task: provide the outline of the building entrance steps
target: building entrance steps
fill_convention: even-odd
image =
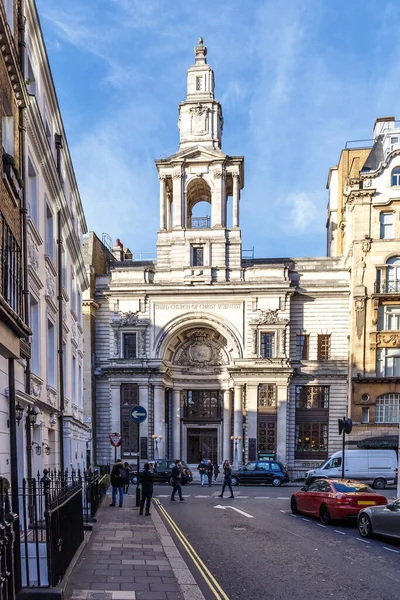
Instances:
[[[151,516],[140,516],[135,504],[135,495],[125,495],[123,508],[109,506],[110,495],[106,497],[100,510],[90,538],[71,573],[65,589],[64,598],[70,600],[168,600],[172,598],[175,600],[204,599],[202,594],[173,540],[157,512],[156,506],[152,503]],[[177,557],[183,559],[179,561],[179,569],[175,568],[174,561]]]

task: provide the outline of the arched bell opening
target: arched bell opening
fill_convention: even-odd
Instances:
[[[207,182],[202,178],[197,177],[189,182],[186,192],[187,208],[187,228],[196,229],[203,229],[211,227],[211,210],[212,196],[211,189]]]

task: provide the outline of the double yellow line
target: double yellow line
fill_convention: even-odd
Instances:
[[[158,499],[154,499],[154,501],[180,541],[192,560],[195,566],[202,576],[217,600],[229,600],[229,598],[223,590],[207,567],[203,562],[189,542],[172,518],[170,516],[164,507]]]

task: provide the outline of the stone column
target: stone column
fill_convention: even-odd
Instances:
[[[148,400],[148,384],[139,384],[139,405],[143,407],[148,412],[149,405]],[[147,450],[149,446],[149,419],[147,418],[144,422],[140,424],[139,433],[140,439],[139,437],[139,452],[141,451],[140,438],[143,437],[147,438]]]
[[[171,192],[167,190],[166,195],[166,225],[167,231],[171,231],[172,226],[171,219]]]
[[[224,390],[223,395],[223,441],[222,445],[223,451],[223,455],[222,460],[228,459],[227,460],[231,461],[231,443],[230,439],[231,431],[231,408],[230,404],[231,394],[230,390]]]
[[[239,173],[232,173],[233,181],[233,227],[239,228]]]
[[[243,438],[243,409],[242,407],[243,387],[237,384],[234,389],[234,437],[239,437]],[[243,455],[242,448],[243,440],[236,440],[233,447],[234,449],[234,463],[238,462],[240,466],[243,461]],[[234,467],[237,467],[236,463]]]
[[[277,387],[277,401],[278,405],[277,416],[277,432],[276,459],[284,463],[287,461],[287,436],[288,414],[288,385],[281,385]]]
[[[181,423],[180,398],[180,390],[173,389],[172,392],[172,448],[173,454],[172,459],[182,458],[181,453],[181,436],[180,427]]]
[[[183,192],[182,188],[183,182],[183,175],[181,171],[174,171],[173,176],[173,215],[174,229],[178,228],[178,229],[182,228],[182,208]]]
[[[165,388],[161,385],[154,385],[154,435],[162,435],[162,439],[154,440],[155,458],[160,458],[164,457],[165,437]]]
[[[159,175],[160,189],[160,230],[165,230],[166,228],[166,196],[165,189],[166,177],[163,173]]]
[[[222,204],[222,196],[224,185],[224,180],[226,176],[225,168],[218,167],[214,172],[214,178],[215,186],[212,195],[211,218],[211,227],[222,227],[222,215],[223,211]]]
[[[258,384],[246,384],[246,425],[247,423],[246,432],[246,440],[245,457],[245,461],[249,461],[249,439],[256,439],[256,453],[257,451],[257,404]]]

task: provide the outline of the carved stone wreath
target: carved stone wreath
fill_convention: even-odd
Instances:
[[[177,352],[174,361],[175,364],[195,367],[201,369],[228,364],[227,358],[220,344],[212,332],[201,329],[197,329],[187,333],[187,339]]]

